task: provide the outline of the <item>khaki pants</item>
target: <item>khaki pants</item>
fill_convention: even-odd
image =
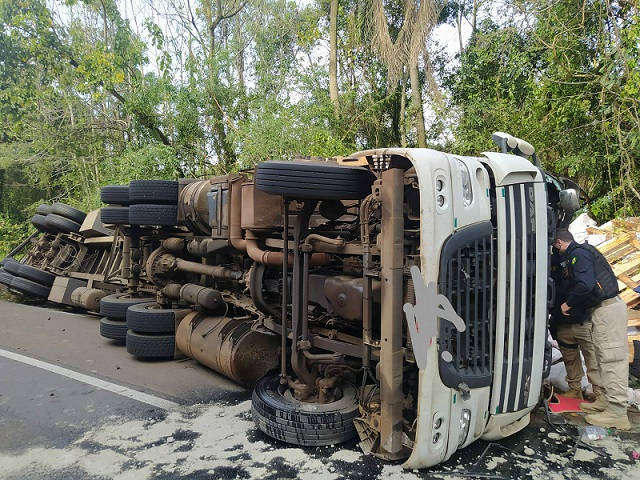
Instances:
[[[602,387],[602,381],[599,371],[596,350],[592,338],[592,321],[586,321],[583,325],[578,324],[558,325],[556,337],[559,349],[562,355],[567,374],[566,379],[570,389],[581,389],[582,379],[585,373],[582,364],[580,352],[582,352],[587,370],[587,378],[592,387]],[[575,348],[568,347],[575,346]]]
[[[626,304],[618,297],[608,300],[599,307],[595,309],[592,315],[592,332],[598,365],[604,391],[609,403],[609,407],[615,414],[626,415],[628,400],[628,360],[629,352],[627,334],[627,317],[628,313]]]

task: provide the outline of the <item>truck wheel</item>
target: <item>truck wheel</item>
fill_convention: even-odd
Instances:
[[[53,274],[31,266],[23,264],[20,264],[17,276],[33,281],[45,286],[52,286],[56,276]]]
[[[11,281],[12,281],[14,277],[11,273],[5,272],[3,268],[0,268],[0,284],[2,284],[8,287],[11,285]]]
[[[150,297],[144,296],[146,297],[133,296],[128,293],[117,293],[119,294],[114,294],[103,297],[100,301],[100,313],[111,319],[115,319],[124,321],[127,317],[127,310],[129,306],[150,301]]]
[[[175,333],[176,319],[182,319],[193,310],[188,308],[176,309],[163,309],[161,305],[154,302],[131,305],[127,311],[127,324],[129,329],[138,333]]]
[[[126,340],[127,327],[125,321],[112,320],[105,317],[100,320],[100,335],[106,338],[123,342]]]
[[[50,213],[51,213],[51,206],[47,204],[40,204],[37,208],[35,213],[43,216],[45,216]]]
[[[107,204],[127,206],[129,205],[129,185],[109,185],[101,187],[100,193],[100,197],[102,202]]]
[[[41,214],[36,214],[32,217],[31,222],[33,226],[39,231],[43,233],[52,233],[50,228],[46,223],[46,216]]]
[[[307,403],[299,401],[294,398],[287,385],[281,385],[278,375],[268,375],[256,381],[252,397],[252,414],[254,422],[258,428],[266,434],[278,440],[297,445],[306,446],[324,446],[344,442],[354,437],[356,432],[353,420],[359,413],[356,388],[349,384],[343,384],[342,396],[339,400],[327,404]]]
[[[175,353],[175,335],[163,334],[140,334],[130,330],[126,333],[126,344],[127,352],[137,357],[146,358],[164,358],[173,357]]]
[[[109,207],[104,207],[100,209],[100,214],[101,220],[103,224],[112,225],[129,225],[129,207],[121,206],[111,206]]]
[[[69,205],[62,203],[56,203],[51,204],[51,213],[64,217],[77,223],[82,224],[87,214]]]
[[[371,186],[376,177],[369,170],[359,167],[342,166],[334,163],[311,161],[267,161],[258,164],[256,169],[255,182],[257,189],[266,193],[280,195],[294,198],[328,200],[334,199],[345,200],[362,199],[371,193]]]
[[[18,277],[14,277],[11,282],[10,287],[26,295],[31,296],[42,298],[48,298],[51,288],[47,286],[41,285],[33,281]]]
[[[178,199],[178,182],[166,180],[132,180],[129,185],[129,199],[131,204],[156,204],[177,205]]]
[[[18,274],[21,263],[17,261],[12,257],[6,257],[2,262],[5,271],[15,276],[18,276]]]
[[[129,207],[129,219],[130,225],[151,226],[175,226],[177,223],[177,215],[178,207],[175,205],[161,205],[137,204]]]
[[[57,232],[62,233],[77,232],[81,229],[81,224],[74,221],[63,216],[56,214],[52,213],[45,216],[45,224],[50,232]]]

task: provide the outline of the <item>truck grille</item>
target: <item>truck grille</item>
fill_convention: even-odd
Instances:
[[[439,344],[440,352],[449,352],[453,358],[449,363],[440,355],[439,359],[440,373],[443,383],[453,389],[464,383],[471,389],[490,385],[492,376],[493,343],[492,338],[495,315],[494,275],[495,243],[493,239],[493,227],[490,221],[461,229],[448,239],[442,251],[439,285],[440,293],[447,297],[456,312],[465,322],[466,330],[460,333],[450,321],[440,319]]]
[[[546,289],[535,287],[539,282],[536,274],[539,270],[546,283],[547,254],[537,258],[537,244],[547,245],[546,218],[537,218],[535,198],[543,196],[535,191],[544,187],[531,183],[507,186],[500,188],[496,201],[498,226],[496,239],[499,254],[497,264],[497,321],[495,331],[495,368],[491,402],[492,413],[501,413],[521,410],[537,400],[534,390],[539,382],[533,372],[534,351],[542,350],[546,335]]]

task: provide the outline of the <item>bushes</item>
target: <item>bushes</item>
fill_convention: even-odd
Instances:
[[[0,214],[0,259],[4,258],[8,252],[26,238],[30,231],[31,226],[30,223],[25,221],[16,223],[3,214]]]

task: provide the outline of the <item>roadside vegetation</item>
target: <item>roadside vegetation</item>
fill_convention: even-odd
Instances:
[[[99,206],[99,186],[143,178],[205,177],[250,168],[259,161],[305,155],[336,156],[364,148],[395,146],[443,148],[466,155],[494,149],[489,136],[495,131],[506,131],[535,145],[545,169],[579,182],[590,214],[599,222],[618,216],[640,215],[640,65],[640,13],[637,1],[463,0],[450,2],[433,0],[191,0],[0,0],[0,257],[29,233],[28,220],[41,202],[62,201],[88,211]],[[442,36],[443,24],[453,33]]]

